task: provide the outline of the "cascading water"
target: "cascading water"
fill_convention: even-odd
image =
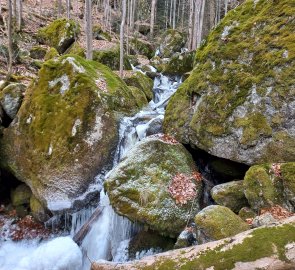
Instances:
[[[117,215],[111,207],[108,196],[102,190],[100,193],[100,201],[99,206],[103,209],[97,221],[92,226],[81,245],[83,256],[83,268],[80,264],[81,258],[81,253],[73,241],[68,237],[59,237],[47,242],[31,241],[14,242],[8,241],[4,242],[0,242],[0,270],[64,269],[79,270],[81,269],[88,270],[90,265],[90,261],[101,260],[112,260],[118,262],[122,262],[128,260],[128,247],[130,238],[140,229],[138,225],[132,223],[126,218]],[[181,83],[181,77],[168,77],[163,75],[159,75],[154,79],[153,99],[148,106],[134,116],[123,118],[120,124],[119,140],[113,166],[116,166],[121,159],[125,157],[130,149],[139,141],[149,135],[162,132],[162,123],[165,111],[165,107],[169,99]],[[95,210],[93,206],[73,214],[67,214],[65,217],[65,228],[71,222],[70,236],[73,237],[90,217]],[[100,175],[96,177],[96,191],[100,186],[102,189],[102,183],[106,176]],[[59,221],[59,216],[52,220],[52,224]],[[141,258],[144,254],[139,255]],[[58,264],[60,268],[56,268]]]

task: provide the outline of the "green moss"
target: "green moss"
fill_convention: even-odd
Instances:
[[[21,185],[19,185],[16,189],[11,191],[11,199],[13,206],[18,206],[26,204],[29,204],[30,198],[32,194],[31,190],[30,189],[27,185],[23,184]]]
[[[72,54],[77,55],[81,57],[84,57],[85,59],[85,49],[83,47],[82,48],[78,42],[74,42],[68,49],[66,52],[68,54]]]
[[[186,254],[174,260],[166,258],[161,258],[151,265],[139,268],[143,270],[166,270],[170,269],[189,270],[203,270],[212,267],[216,270],[233,269],[235,266],[236,262],[250,262],[267,257],[276,256],[284,262],[288,263],[290,262],[285,256],[285,247],[286,245],[295,241],[295,228],[293,224],[287,224],[276,227],[264,228],[260,228],[250,233],[249,237],[245,238],[242,243],[235,244],[232,248],[222,249],[226,244],[218,247],[212,250],[208,249],[201,252],[197,256],[186,258]]]
[[[150,59],[153,57],[154,53],[154,48],[151,43],[145,41],[137,38],[133,38],[129,40],[129,44],[131,52],[136,55],[143,55],[149,58]]]
[[[174,29],[168,29],[163,35],[160,41],[160,56],[164,58],[170,57],[176,52],[180,52],[180,51],[184,46],[186,42],[186,39],[185,34]]]
[[[120,60],[120,54],[119,47],[115,47],[108,50],[97,50],[93,51],[93,60],[97,62],[99,62],[107,66],[113,70],[119,70]],[[125,54],[124,59],[124,69],[127,70],[131,70],[132,68],[129,61],[127,56]]]
[[[260,210],[262,208],[266,208],[277,204],[282,205],[283,203],[283,188],[282,181],[276,177],[271,176],[270,169],[270,165],[257,165],[251,167],[247,172],[244,179],[244,183],[245,195],[252,209],[256,210]]]
[[[54,58],[59,56],[59,54],[57,50],[55,48],[51,47],[47,52],[45,56],[44,55],[44,60],[47,61]]]
[[[112,39],[109,33],[103,31],[100,25],[94,25],[93,28],[93,38],[99,40],[104,40],[111,41]]]
[[[148,77],[142,73],[140,72],[136,72],[129,76],[125,77],[124,80],[128,86],[133,86],[138,88],[143,91],[143,92],[148,100],[150,101],[153,97],[153,91],[152,93],[153,85],[153,80]]]
[[[130,91],[131,89],[132,94],[134,97],[136,101],[138,107],[141,108],[144,106],[146,106],[148,103],[148,101],[144,93],[138,88],[133,86],[129,86]]]
[[[185,73],[190,72],[193,68],[193,66],[195,51],[194,51],[187,53],[177,54],[173,56],[172,57],[167,64],[164,64],[163,72],[164,74],[181,75]]]
[[[281,171],[284,188],[284,192],[287,199],[293,207],[294,209],[295,207],[295,162],[291,162],[293,163],[286,163],[281,165]]]
[[[80,32],[80,26],[73,20],[61,19],[57,19],[44,28],[39,29],[37,36],[37,39],[41,42],[46,44],[52,47],[55,47],[59,53],[64,53],[69,46],[73,43],[79,34]]]

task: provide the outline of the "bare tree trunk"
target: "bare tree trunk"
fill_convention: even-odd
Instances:
[[[124,60],[123,62],[124,56],[124,28],[126,17],[126,0],[122,0],[122,17],[120,31],[120,75],[121,79],[123,76]]]
[[[22,0],[18,0],[18,10],[17,21],[17,25],[18,31],[21,31],[22,21],[22,10],[23,12]]]
[[[169,24],[170,24],[169,27],[171,27],[172,23],[172,16],[173,4],[173,0],[169,0],[171,1],[170,4],[170,11]]]
[[[199,20],[199,26],[197,38],[197,48],[199,48],[202,40],[203,26],[204,21],[205,5],[205,0],[202,0],[201,5],[201,9],[200,13],[201,11],[199,18],[200,22]]]
[[[201,2],[203,0],[195,0],[194,17],[194,26],[193,33],[192,48],[193,50],[197,48],[197,40],[199,29],[200,20],[200,16]]]
[[[172,21],[173,29],[177,28],[176,27],[176,0],[173,0],[173,23]]]
[[[228,10],[228,0],[224,0],[225,2],[225,16],[227,14]]]
[[[62,0],[58,0],[58,16],[60,19],[62,12]]]
[[[66,0],[66,13],[67,19],[70,19],[70,15],[71,1],[70,0]]]
[[[7,79],[9,79],[12,73],[12,65],[13,57],[12,34],[12,0],[8,0],[8,20],[7,27],[8,45],[8,55],[9,53],[8,66]]]
[[[15,19],[17,15],[17,4],[16,0],[13,0],[13,4],[12,15]]]
[[[193,25],[194,9],[194,0],[190,0],[190,5],[189,22],[189,26],[188,24],[189,32],[188,49],[191,50],[192,50],[193,33]]]
[[[85,29],[86,35],[86,43],[87,49],[86,58],[90,60],[92,60],[93,51],[92,40],[93,33],[92,28],[92,5],[91,0],[86,0],[85,3],[85,17],[86,25]]]
[[[155,17],[155,13],[157,2],[157,0],[152,0],[151,10],[151,14],[150,29],[150,34],[151,38],[153,38],[154,32]]]

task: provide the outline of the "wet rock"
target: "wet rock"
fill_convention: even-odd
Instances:
[[[201,198],[202,186],[202,182],[195,179],[196,168],[193,159],[187,150],[180,144],[162,136],[156,137],[151,136],[145,139],[136,145],[121,162],[118,166],[111,171],[106,180],[105,185],[107,191],[112,205],[117,213],[125,216],[132,220],[145,224],[150,228],[162,234],[174,237],[178,236],[185,226],[187,221],[190,217],[190,210],[192,207],[192,213],[196,213],[200,210],[199,202]],[[194,196],[190,198],[182,204],[172,197],[168,190],[173,180],[180,176],[185,176],[187,180],[195,189]],[[191,205],[194,200],[194,206]]]
[[[26,98],[19,111],[18,116],[11,126],[5,130],[1,143],[1,163],[20,180],[28,184],[31,188],[34,195],[44,207],[49,209],[53,212],[71,208],[75,199],[87,191],[89,184],[93,182],[95,176],[111,165],[112,156],[118,137],[118,124],[117,115],[130,114],[139,109],[132,92],[122,80],[104,65],[72,55],[67,55],[45,62],[39,73],[39,78],[28,88]],[[88,203],[85,199],[84,204]]]
[[[191,75],[177,91],[168,104],[164,122],[164,131],[186,144],[191,144],[213,155],[250,165],[271,162],[289,162],[295,160],[295,137],[293,128],[295,124],[295,94],[293,76],[295,63],[293,42],[284,36],[294,35],[295,22],[286,23],[295,9],[291,2],[286,3],[281,1],[260,0],[255,4],[251,1],[247,1],[225,17],[218,26],[212,31],[204,45],[197,51],[195,59],[196,66]],[[277,37],[276,41],[270,45],[269,40],[273,40],[273,34]]]
[[[211,195],[215,202],[220,205],[230,208],[233,212],[238,213],[241,208],[248,205],[248,202],[245,196],[244,192],[243,181],[233,181],[227,183],[214,186],[211,191]]]
[[[149,123],[149,125],[146,131],[146,136],[148,136],[156,134],[163,133],[162,128],[163,119],[159,117],[154,119]]]
[[[42,222],[46,222],[48,219],[49,221],[50,216],[49,212],[48,212],[34,195],[32,195],[30,199],[30,206],[31,214],[37,221]]]
[[[202,243],[214,240],[218,240],[227,237],[232,236],[236,234],[249,229],[248,223],[246,223],[238,216],[228,208],[223,206],[216,205],[212,205],[205,208],[201,211],[195,216],[195,221],[197,228],[197,239],[198,243]]]
[[[14,119],[22,103],[25,90],[26,90],[26,86],[22,84],[18,83],[12,83],[5,87],[1,93],[0,94],[0,103],[5,112],[10,118],[10,119]]]
[[[175,242],[174,248],[178,249],[179,248],[183,248],[198,244],[197,243],[197,234],[195,226],[195,224],[192,226],[186,227],[180,234],[177,239],[176,244]]]
[[[37,38],[40,42],[50,46],[56,48],[57,50],[60,54],[64,53],[77,38],[80,32],[80,27],[78,23],[77,23],[73,20],[61,19],[57,19],[44,28],[42,28],[38,31]]]

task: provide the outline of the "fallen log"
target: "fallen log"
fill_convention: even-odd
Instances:
[[[102,212],[104,207],[99,206],[93,213],[88,221],[82,226],[78,232],[74,235],[73,240],[76,244],[80,246],[81,245],[83,240],[87,234],[90,230],[95,221],[96,221]]]

